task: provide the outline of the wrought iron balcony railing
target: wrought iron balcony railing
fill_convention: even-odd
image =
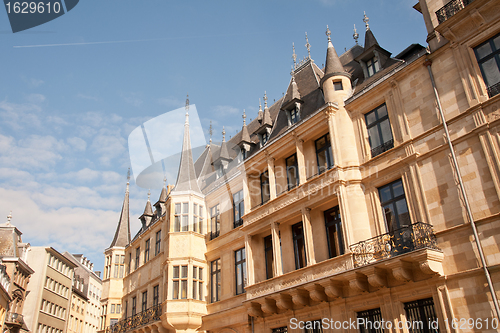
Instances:
[[[23,315],[21,314],[10,312],[8,312],[5,318],[5,322],[8,324],[13,324],[17,325],[22,326],[24,322]]]
[[[378,146],[371,149],[371,156],[374,157],[394,147],[394,143],[393,139],[390,140]]]
[[[498,94],[500,94],[500,82],[497,83],[491,86],[487,87],[487,88],[488,95],[490,98]]]
[[[133,316],[124,319],[119,321],[115,324],[111,326],[106,328],[106,333],[124,333],[131,330],[144,325],[160,320],[161,312],[162,309],[161,304],[159,304],[152,307]]]
[[[430,224],[418,222],[405,227],[401,228],[361,242],[351,245],[350,249],[353,254],[354,263],[354,267],[359,267],[382,260],[420,249],[427,248],[439,250],[436,239]]]
[[[440,24],[444,22],[461,10],[466,6],[473,2],[475,0],[451,0],[451,1],[437,11],[436,10],[436,14],[439,24]]]
[[[217,231],[211,231],[210,234],[210,240],[212,240],[220,236],[220,230],[215,230]]]

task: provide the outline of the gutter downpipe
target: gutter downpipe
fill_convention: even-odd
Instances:
[[[459,167],[449,133],[447,124],[443,112],[431,67],[432,63],[431,59],[426,59],[423,65],[427,67],[431,81],[435,97],[445,133],[448,145],[451,153],[453,166],[455,170],[459,182],[458,186],[462,195],[467,214],[473,233],[481,262],[495,308],[497,317],[500,320],[500,310],[496,294],[487,265],[480,240],[477,231],[476,225],[474,221],[465,189]]]

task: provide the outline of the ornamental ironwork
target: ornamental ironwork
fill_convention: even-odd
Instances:
[[[106,328],[106,333],[123,333],[144,325],[160,320],[161,312],[162,308],[160,303],[146,310],[132,316],[119,321],[115,324],[111,326]]]
[[[455,15],[455,14],[474,1],[475,0],[453,0],[449,2],[444,6],[437,11],[436,12],[437,19],[440,24],[444,22],[448,19]]]
[[[498,94],[500,94],[500,82],[497,83],[493,85],[487,87],[487,91],[490,98]]]
[[[354,266],[359,267],[382,260],[420,249],[426,248],[438,250],[437,241],[430,224],[418,222],[408,226],[383,234],[355,244],[351,245],[350,249],[353,254]]]

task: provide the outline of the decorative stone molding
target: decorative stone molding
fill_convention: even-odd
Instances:
[[[311,284],[313,285],[306,286],[306,290],[309,292],[309,296],[313,301],[320,302],[324,302],[328,300],[327,296],[325,293],[324,289],[321,285],[315,284]]]
[[[443,276],[444,272],[442,262],[444,258],[444,254],[442,252],[431,251],[427,251],[411,257],[418,262],[418,265],[421,271],[425,274],[432,275],[436,275]]]
[[[324,291],[329,300],[333,300],[339,298],[343,296],[343,292],[342,283],[329,280],[324,282],[320,284],[324,287]]]
[[[379,289],[377,288],[387,287],[387,284],[386,271],[383,269],[375,267],[370,267],[369,269],[364,272],[367,276],[368,283],[375,288]]]
[[[353,272],[346,275],[346,276],[349,282],[349,287],[353,290],[359,292],[367,292],[369,291],[369,287],[367,279],[368,278],[364,275],[359,273]]]
[[[265,298],[264,300],[260,301],[261,307],[261,309],[263,313],[272,314],[277,313],[277,309],[276,302],[274,299],[270,298]]]
[[[470,11],[470,15],[474,22],[479,26],[480,26],[486,23],[486,21],[484,17],[482,15],[477,9],[478,8],[475,8]]]
[[[478,109],[477,111],[473,113],[473,117],[476,128],[486,123],[486,118],[484,114],[482,109]]]
[[[299,307],[301,307],[309,305],[309,300],[308,293],[306,290],[300,289],[294,289],[296,290],[292,290],[288,293],[291,295],[293,304]]]
[[[293,309],[293,305],[292,298],[290,295],[284,294],[279,294],[272,297],[275,299],[277,308],[278,308],[285,311],[288,310]]]
[[[249,316],[254,317],[262,317],[263,315],[260,304],[252,302],[247,307],[247,312]]]
[[[413,278],[412,268],[412,264],[410,263],[399,260],[397,260],[386,266],[392,270],[392,274],[396,280],[403,282],[408,282],[412,280]]]

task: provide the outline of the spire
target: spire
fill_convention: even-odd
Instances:
[[[298,67],[297,66],[296,62],[297,58],[297,56],[295,52],[295,50],[294,43],[292,43],[293,54],[292,57],[294,65],[294,68]]]
[[[268,108],[267,101],[268,100],[267,96],[267,92],[265,90],[264,99],[265,107],[263,108],[267,109]]]
[[[258,117],[258,121],[262,121],[263,115],[262,107],[261,103],[261,99],[259,97],[259,106]]]
[[[212,120],[210,120],[209,133],[210,138],[209,141],[210,146],[212,143],[212,137],[213,133]]]
[[[166,175],[163,180],[164,184],[160,195],[159,202],[166,202],[167,197],[166,180],[167,180]]]
[[[308,53],[308,58],[311,59],[310,49],[311,45],[309,44],[307,32],[305,32],[306,43],[305,45],[307,49]]]
[[[226,132],[224,127],[223,125],[222,136],[222,141],[221,145],[219,158],[224,158],[222,159],[230,160],[228,145],[225,139]]]
[[[353,37],[355,41],[356,45],[358,45],[358,41],[359,35],[357,32],[355,24],[354,25],[354,30]]]
[[[246,114],[244,109],[243,112],[243,125],[241,133],[242,133],[241,140],[241,142],[251,143],[250,138],[248,130],[246,123]]]
[[[243,126],[246,126],[246,117],[245,108],[243,111],[243,117],[242,115],[243,121]]]
[[[225,128],[223,125],[222,136],[222,142],[225,142],[225,137],[226,133]]]
[[[365,24],[366,31],[370,30],[369,25],[369,18],[367,16],[365,10],[364,12],[364,16],[363,21]]]
[[[127,175],[127,183],[125,197],[123,203],[119,221],[115,234],[113,241],[109,247],[111,248],[116,246],[119,247],[124,247],[130,243],[130,233],[129,210],[129,192],[130,172],[129,168]]]
[[[148,198],[147,202],[143,215],[152,216],[153,216],[153,212],[150,200],[150,196],[151,194],[149,189],[148,192]]]
[[[291,82],[292,88],[292,94],[291,98],[292,100],[295,99],[300,100],[300,95],[297,84],[295,80],[295,74],[292,70],[292,84]]]
[[[263,116],[261,124],[264,125],[268,125],[272,126],[272,121],[269,108],[268,109],[267,99],[268,101],[267,95],[267,91],[266,93],[265,91],[264,100],[265,103]]]
[[[325,65],[325,74],[324,78],[334,75],[342,75],[350,77],[350,76],[344,69],[333,45],[331,41],[331,34],[330,30],[327,25],[326,34],[328,38],[328,42],[327,55]]]
[[[198,185],[195,171],[190,140],[189,121],[189,97],[187,97],[186,102],[186,118],[184,128],[183,144],[182,149],[177,180],[174,190],[175,192],[188,191],[194,191],[200,193],[202,193]]]

